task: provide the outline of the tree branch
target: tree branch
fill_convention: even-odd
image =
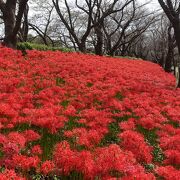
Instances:
[[[170,21],[174,21],[174,17],[172,13],[168,7],[164,2],[163,0],[158,0],[158,1],[165,13],[169,19]],[[173,11],[174,11],[174,10],[173,9]]]

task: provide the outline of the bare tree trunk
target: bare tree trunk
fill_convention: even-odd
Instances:
[[[86,51],[86,46],[85,42],[80,42],[82,43],[78,44],[78,48],[80,52],[81,51],[83,53],[87,52]]]
[[[159,61],[159,65],[162,67],[164,67],[165,55],[163,52],[161,59],[160,57]]]
[[[95,29],[95,33],[97,38],[97,41],[95,45],[95,54],[98,55],[102,56],[103,54],[103,37],[102,26],[100,25],[94,28]]]
[[[106,34],[106,38],[105,42],[106,42],[105,46],[106,50],[106,54],[110,55],[109,54],[109,53],[112,47],[111,42],[111,37],[107,35]]]
[[[121,56],[125,56],[126,52],[126,50],[125,43],[122,43],[122,48],[120,56],[121,54]]]
[[[27,41],[29,28],[28,23],[28,17],[29,7],[27,3],[26,8],[24,12],[24,20],[22,29],[23,41]]]
[[[180,68],[176,66],[175,68],[175,72],[176,82],[176,88],[180,87]]]
[[[173,23],[174,33],[176,41],[177,47],[178,47],[179,55],[179,61],[176,68],[176,88],[180,88],[180,18],[179,16],[175,19],[175,23]],[[179,7],[180,9],[180,5],[179,3]]]
[[[114,56],[115,52],[111,50],[107,53],[109,54],[107,55]]]
[[[167,72],[171,72],[172,63],[174,56],[174,54],[172,49],[168,49],[168,52],[166,58],[164,70]]]
[[[173,24],[174,29],[174,33],[176,41],[176,43],[178,47],[179,54],[180,56],[180,18],[179,21]]]
[[[3,17],[5,26],[5,30],[4,45],[11,48],[15,48],[16,46],[17,41],[16,37],[13,36],[13,31],[15,26],[16,20],[15,14],[16,6],[16,0],[12,0],[14,1],[7,1],[6,5],[5,6],[6,9],[5,10],[3,14]]]
[[[165,66],[164,68],[166,72],[171,72],[171,68],[174,60],[174,40],[171,34],[172,26],[170,25],[168,29],[168,52],[166,57]]]

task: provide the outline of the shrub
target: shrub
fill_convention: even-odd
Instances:
[[[23,51],[28,50],[32,50],[47,51],[49,50],[54,51],[58,51],[67,52],[71,52],[72,50],[68,48],[62,47],[54,47],[41,44],[37,44],[28,42],[21,42],[17,44],[17,49]]]

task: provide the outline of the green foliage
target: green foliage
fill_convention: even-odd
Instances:
[[[113,143],[118,144],[120,141],[120,137],[119,139],[118,135],[120,131],[120,129],[118,125],[118,122],[113,122],[111,123],[110,123],[108,128],[109,130],[109,132],[105,135],[100,144],[100,146],[103,146],[109,144],[115,144]]]
[[[162,163],[162,162],[164,159],[164,155],[161,148],[160,147],[156,145],[157,146],[154,146],[153,152],[154,162],[157,162]]]
[[[58,179],[65,180],[83,180],[84,178],[82,173],[74,171],[72,171],[68,176],[62,175],[61,178]]]
[[[153,146],[156,145],[157,145],[157,139],[158,137],[156,133],[156,129],[149,130],[144,128],[140,125],[138,125],[137,128],[138,131],[143,134],[145,138],[148,142],[149,144]]]
[[[61,105],[65,108],[69,105],[70,101],[66,100],[63,101],[59,104]]]
[[[60,130],[56,133],[51,134],[53,133],[48,132],[48,130],[44,128],[41,133],[42,136],[38,143],[40,144],[43,150],[43,154],[42,159],[44,161],[52,158],[52,154],[53,154],[54,147],[57,143],[62,141],[63,139],[64,141],[63,132],[64,131]]]
[[[112,177],[120,179],[122,176],[123,178],[123,173],[120,172],[116,170],[112,170],[111,169],[110,174]]]
[[[155,170],[155,165],[153,164],[144,164],[145,169],[149,172],[153,172],[154,168]]]
[[[63,175],[59,176],[61,177],[53,175],[49,176],[44,176],[41,174],[37,174],[32,176],[32,180],[71,180],[69,179],[76,180],[83,180],[84,178],[83,179],[83,174],[78,172],[73,171],[67,176]]]
[[[116,58],[121,58],[122,59],[123,58],[131,60],[141,60],[143,59],[131,56],[113,56]]]
[[[115,96],[115,98],[121,101],[122,101],[124,97],[123,96],[121,93],[122,92],[117,92]]]
[[[32,44],[27,42],[22,42],[24,43],[18,43],[17,45],[17,49],[20,50],[33,50],[33,45]]]
[[[32,176],[32,180],[39,180],[43,179],[43,175],[39,174],[34,175]]]
[[[155,128],[151,130],[148,130],[144,128],[140,125],[138,125],[137,128],[138,131],[143,134],[146,140],[153,148],[153,152],[152,152],[153,154],[154,162],[158,162],[161,163],[164,159],[164,155],[161,148],[159,147],[158,142],[158,137],[156,133],[157,129]]]
[[[67,52],[71,52],[72,50],[67,48],[61,47],[53,47],[41,44],[38,44],[26,42],[21,42],[17,44],[17,49],[23,51],[21,52],[25,52],[27,50],[32,50],[47,51],[49,50],[54,51],[58,51]]]
[[[92,87],[93,85],[93,83],[89,82],[87,83],[87,87]]]
[[[80,118],[81,117],[74,116],[70,116],[69,119],[70,120],[66,122],[63,129],[66,130],[73,130],[71,129],[76,128],[85,127],[85,125],[78,122],[78,121]]]
[[[113,120],[114,118],[118,123],[126,121],[128,121],[129,118],[138,118],[132,114],[132,115],[116,116],[113,116]],[[115,110],[114,113],[116,112]]]
[[[166,123],[171,125],[175,128],[179,128],[180,127],[180,123],[175,121],[170,120]]]
[[[101,142],[100,145],[101,146],[107,145],[110,144],[118,144],[122,141],[121,140],[118,136],[118,135],[121,131],[120,126],[119,128],[119,123],[122,122],[126,121],[130,118],[132,117],[136,118],[133,114],[131,115],[119,116],[113,116],[114,121],[110,123],[108,127],[109,131],[104,137]],[[115,110],[111,113],[118,113],[119,111],[120,110]]]
[[[5,167],[4,166],[0,166],[0,173],[3,173],[5,171]]]
[[[57,77],[56,80],[56,86],[60,86],[65,84],[65,80],[63,78]]]
[[[1,159],[4,155],[4,154],[0,149],[0,157]]]

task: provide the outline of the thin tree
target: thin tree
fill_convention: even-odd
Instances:
[[[175,38],[179,53],[179,57],[180,55],[180,1],[178,0],[173,1],[171,0],[166,0],[166,2],[163,0],[158,0],[158,1],[166,15],[167,15],[168,18],[171,23],[174,30],[174,34]],[[180,87],[180,80],[179,75],[178,76],[177,74],[177,79],[176,86],[179,87]],[[180,69],[180,67],[176,68],[178,72],[175,73],[178,74],[179,74]]]
[[[84,6],[87,8],[81,8],[81,6],[76,7],[82,11],[80,12],[79,13],[79,14],[84,12],[85,11],[89,12],[88,15],[87,19],[87,23],[85,24],[84,31],[81,35],[82,36],[78,36],[79,28],[77,31],[75,30],[77,27],[75,25],[77,21],[77,18],[73,19],[73,13],[67,0],[64,0],[64,3],[67,14],[65,14],[59,4],[59,0],[52,0],[54,6],[58,15],[61,20],[76,44],[77,44],[78,48],[81,52],[85,52],[86,50],[86,44],[87,38],[89,35],[91,31],[92,22],[93,8],[94,10],[96,0],[86,0]],[[76,5],[78,4],[76,0]]]

